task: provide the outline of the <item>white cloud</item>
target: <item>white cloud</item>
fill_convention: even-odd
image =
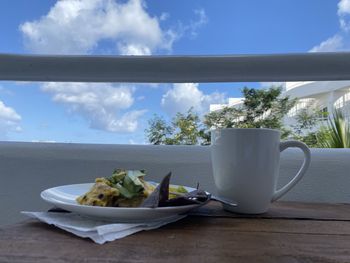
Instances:
[[[198,83],[182,83],[180,84],[174,84],[172,89],[171,89],[164,94],[161,101],[161,105],[164,110],[170,115],[174,115],[178,112],[185,112],[193,106],[194,110],[200,114],[207,113],[209,110],[209,104],[224,103],[226,99],[224,94],[220,93],[204,94],[198,87]]]
[[[209,20],[204,9],[196,9],[194,10],[193,9],[194,18],[189,21],[190,22],[185,24],[181,22],[179,22],[178,27],[177,29],[172,31],[172,32],[176,32],[176,35],[172,37],[174,38],[172,39],[180,38],[187,35],[191,38],[193,38],[197,37],[199,29],[209,22]]]
[[[27,48],[35,53],[82,54],[93,53],[99,48],[102,41],[110,41],[116,50],[111,53],[118,53],[124,55],[150,55],[154,52],[161,49],[171,51],[172,45],[177,36],[172,30],[162,30],[157,18],[148,14],[143,0],[134,0],[119,2],[112,0],[61,0],[56,3],[47,14],[35,21],[27,21],[20,26]],[[132,132],[136,130],[138,125],[138,118],[144,114],[145,110],[129,110],[134,103],[133,90],[129,87],[118,87],[107,84],[59,83],[48,83],[41,86],[43,91],[53,94],[53,100],[67,106],[71,113],[83,116],[89,122],[90,128],[105,130],[113,132]]]
[[[170,15],[169,13],[164,12],[160,15],[159,19],[162,21],[166,21],[165,20],[169,19]]]
[[[349,19],[350,11],[350,0],[341,0],[338,4],[338,11],[339,21],[341,29],[345,32],[349,32],[350,28],[350,23]]]
[[[11,107],[7,107],[1,100],[0,102],[0,118],[3,120],[7,120],[11,121],[16,122],[21,120],[21,116],[13,109]]]
[[[338,35],[334,35],[334,36],[322,42],[318,45],[314,47],[309,51],[312,52],[325,52],[338,51],[343,49],[344,47],[344,40],[342,36]]]
[[[19,28],[23,35],[26,47],[34,53],[59,54],[91,54],[105,50],[105,46],[113,45],[113,50],[107,53],[126,55],[150,55],[156,52],[171,52],[174,41],[179,39],[184,33],[171,29],[161,29],[160,22],[168,19],[170,15],[166,13],[161,14],[159,18],[149,14],[145,2],[141,0],[118,1],[112,0],[61,0],[56,2],[47,14],[36,20],[23,22]],[[91,128],[105,130],[113,132],[132,132],[136,130],[138,125],[138,119],[144,114],[145,110],[130,110],[134,102],[134,92],[132,88],[105,84],[65,83],[47,83],[42,86],[42,90],[52,94],[53,100],[66,106],[70,112],[82,116],[88,121]],[[199,9],[194,11],[195,18],[186,24],[180,24],[185,28],[185,33],[195,36],[199,28],[205,24],[208,20],[204,9]],[[202,108],[210,97],[200,94],[201,103],[195,107]]]
[[[152,52],[151,51],[147,46],[135,44],[119,44],[118,46],[118,50],[119,48],[121,54],[126,55],[151,55]]]
[[[117,87],[111,84],[97,83],[90,84],[84,83],[55,83],[51,82],[43,84],[42,90],[53,94],[53,100],[67,106],[70,112],[83,116],[89,123],[91,128],[109,131],[112,132],[134,132],[138,126],[138,118],[142,116],[145,112],[145,110],[140,110],[124,111],[131,107],[134,103],[133,92],[133,88],[128,86],[119,86]]]
[[[6,106],[1,100],[0,102],[0,136],[1,138],[5,138],[7,136],[8,132],[14,131],[18,132],[22,130],[20,125],[21,117],[13,108]]]
[[[101,41],[108,40],[113,41],[118,49],[119,53],[129,55],[149,55],[154,51],[158,49],[171,49],[176,33],[168,30],[164,32],[161,28],[157,17],[153,17],[147,13],[146,6],[142,0],[132,0],[125,2],[117,2],[113,0],[60,0],[51,9],[48,14],[37,20],[23,23],[20,28],[25,38],[25,43],[28,49],[36,53],[83,54],[92,53]]]
[[[338,17],[340,26],[339,31],[332,36],[310,49],[310,52],[327,52],[342,51],[346,51],[350,50],[350,33],[349,35],[350,29],[350,0],[340,0],[338,3]]]
[[[193,37],[196,37],[198,33],[198,30],[204,25],[208,23],[208,18],[204,9],[197,9],[193,11],[196,16],[196,19],[191,21],[190,26],[189,25],[190,32]]]
[[[350,14],[350,0],[340,0],[340,2],[338,4],[338,15]]]

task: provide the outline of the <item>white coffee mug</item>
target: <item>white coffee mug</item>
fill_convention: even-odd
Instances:
[[[237,206],[224,205],[224,209],[232,212],[252,214],[257,214],[267,212],[270,203],[278,199],[288,192],[292,187],[296,185],[305,173],[309,166],[311,157],[309,148],[304,143],[297,141],[290,141],[280,142],[280,131],[271,129],[249,129],[228,128],[211,131],[211,154],[213,170],[213,174],[218,196],[237,204]],[[304,154],[304,160],[302,166],[295,176],[290,182],[280,189],[276,189],[279,167],[280,153],[290,147],[296,147],[301,149]]]

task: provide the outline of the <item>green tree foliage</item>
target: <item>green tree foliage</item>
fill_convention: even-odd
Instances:
[[[169,136],[173,135],[174,129],[174,128],[166,123],[166,122],[163,118],[156,115],[149,121],[148,120],[149,128],[145,130],[149,142],[155,145],[168,144],[172,144],[170,139]]]
[[[149,128],[145,131],[148,139],[150,143],[160,145],[158,144],[175,145],[189,145],[204,144],[208,144],[208,135],[205,130],[205,128],[201,122],[198,114],[193,111],[193,107],[185,113],[177,113],[175,117],[172,120],[170,124],[167,124],[164,119],[156,115],[149,122]]]
[[[295,118],[297,123],[292,126],[293,130],[292,138],[296,140],[302,141],[310,147],[320,147],[320,139],[327,135],[328,130],[324,128],[321,124],[320,120],[327,116],[328,114],[321,111],[317,109],[316,105],[310,105],[310,106],[299,111]],[[316,130],[315,129],[316,126],[319,126],[320,128]]]
[[[328,123],[328,132],[323,135],[320,139],[320,143],[321,147],[326,148],[350,148],[350,125],[349,123],[344,116],[344,114],[339,110],[335,110],[333,114],[333,118],[329,118]]]
[[[296,101],[286,97],[280,97],[281,88],[273,88],[266,90],[260,90],[245,88],[242,91],[244,97],[244,101],[241,107],[237,108],[231,107],[226,107],[221,110],[211,112],[204,116],[202,121],[196,112],[191,108],[185,113],[177,113],[169,124],[161,117],[155,115],[149,122],[149,128],[145,130],[149,142],[153,144],[180,145],[193,145],[197,144],[205,145],[210,144],[210,130],[218,128],[269,128],[282,130],[282,138],[291,138],[302,141],[310,147],[331,148],[350,148],[350,125],[341,111],[337,110],[328,118],[328,125],[324,126],[319,120],[328,116],[328,113],[321,112],[314,107],[307,108],[300,111],[296,117],[297,124],[292,126],[292,130],[283,126],[283,119],[290,109],[295,105]]]
[[[242,92],[244,97],[243,105],[239,108],[227,107],[219,111],[211,112],[205,116],[204,123],[207,127],[214,128],[267,128],[278,129],[282,131],[282,137],[287,137],[290,132],[283,125],[283,118],[294,105],[296,101],[291,99],[288,97],[280,97],[281,93],[281,87],[273,87],[267,90],[261,89],[254,89],[244,88]]]
[[[296,117],[297,125],[293,125],[294,132],[293,139],[299,140],[305,143],[310,147],[319,148],[350,148],[350,125],[348,121],[340,110],[335,110],[332,116],[328,116],[329,115],[330,114],[317,110],[316,107],[312,109],[308,108],[304,109],[300,111]],[[323,120],[327,115],[328,119],[327,125],[324,125],[319,119]]]
[[[297,134],[293,134],[293,136],[291,136],[292,139],[301,141],[305,143],[307,145],[312,148],[324,148],[322,141],[324,141],[329,135],[329,130],[327,127],[321,126],[315,131],[311,131],[305,134],[301,135]]]
[[[184,145],[189,145],[198,144],[205,145],[210,144],[210,130],[214,128],[230,128],[234,127],[241,128],[265,128],[280,129],[282,132],[282,137],[286,137],[290,131],[283,127],[283,118],[287,113],[295,104],[295,100],[292,100],[288,97],[280,98],[281,88],[274,87],[266,90],[261,90],[245,88],[242,91],[244,98],[244,102],[241,108],[226,107],[219,111],[211,112],[204,117],[202,122],[197,113],[194,112],[192,108],[185,113],[177,113],[169,125],[163,118],[156,115],[149,122],[149,128],[145,130],[149,142],[153,144]]]
[[[310,131],[318,124],[322,113],[314,107],[308,107],[301,110],[300,111],[296,116],[296,118],[297,124],[293,126],[295,132],[300,135],[308,131]]]

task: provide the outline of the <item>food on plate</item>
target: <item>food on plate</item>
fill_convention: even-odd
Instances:
[[[89,191],[75,200],[82,205],[98,206],[109,207],[139,207],[145,199],[150,196],[155,189],[156,186],[144,180],[145,174],[145,170],[132,170],[118,169],[113,172],[111,177],[96,178],[95,183]],[[174,198],[186,194],[187,190],[182,186],[174,187],[176,186],[169,186],[169,198]]]
[[[114,205],[114,201],[119,197],[120,193],[116,188],[110,186],[104,182],[98,182],[98,180],[97,179],[95,183],[92,187],[89,192],[77,198],[77,201],[79,204],[97,206],[112,206]]]

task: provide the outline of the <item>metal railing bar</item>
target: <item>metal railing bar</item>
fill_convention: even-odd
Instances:
[[[0,54],[0,80],[9,81],[46,81],[69,82],[120,82],[143,83],[175,83],[198,82],[248,82],[297,81],[350,80],[350,52],[335,52],[333,53],[311,53],[289,54],[255,55],[200,56],[89,56],[67,55],[34,55]]]

